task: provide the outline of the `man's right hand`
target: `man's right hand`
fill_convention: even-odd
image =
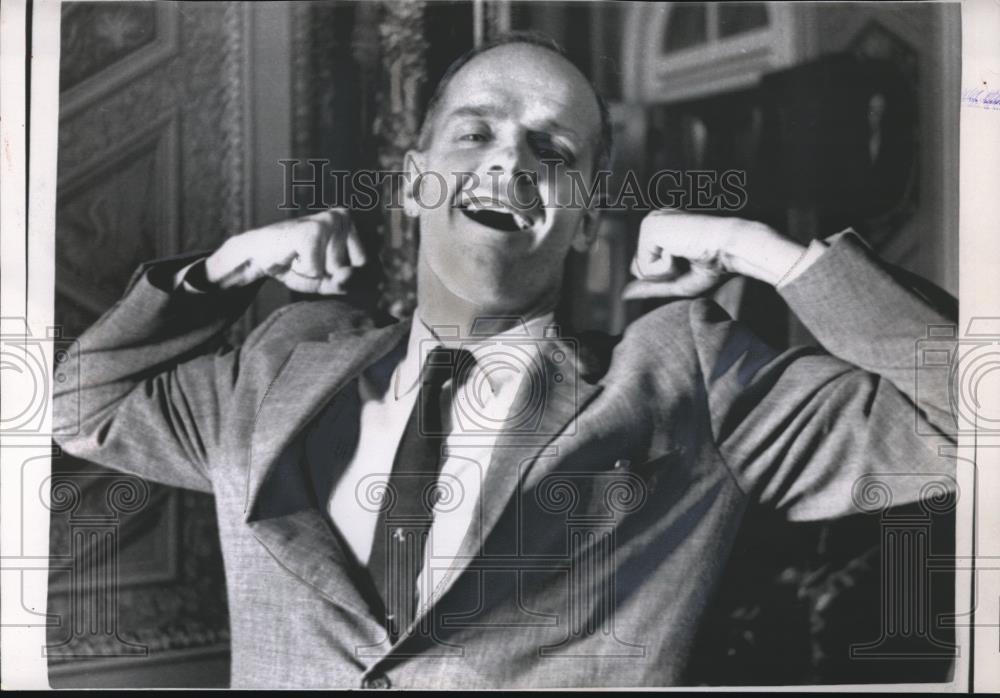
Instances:
[[[365,254],[348,211],[343,209],[333,209],[313,215],[284,221],[242,233],[230,238],[205,261],[206,280],[222,289],[248,285],[269,275],[295,292],[330,295],[344,293],[346,283],[355,270],[366,263]]]

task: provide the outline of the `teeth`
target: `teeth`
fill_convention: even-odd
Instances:
[[[468,200],[459,205],[467,210],[472,211],[482,210],[487,211],[493,211],[498,210],[511,215],[520,230],[526,230],[531,227],[531,223],[528,218],[509,207],[501,202],[490,200],[485,200],[481,198]]]

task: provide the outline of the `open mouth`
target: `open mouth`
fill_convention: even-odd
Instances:
[[[473,221],[483,226],[496,230],[509,233],[529,230],[533,224],[532,220],[522,212],[517,211],[502,203],[494,201],[484,202],[480,201],[474,203],[470,202],[462,204],[458,207],[462,214]]]
[[[464,208],[460,210],[466,217],[484,226],[505,232],[516,232],[524,230],[530,227],[526,220],[523,218],[502,210],[495,210],[473,209]]]

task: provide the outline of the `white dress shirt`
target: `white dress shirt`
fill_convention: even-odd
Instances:
[[[460,346],[470,351],[477,362],[462,387],[456,391],[451,405],[452,429],[444,440],[445,456],[437,482],[444,493],[435,506],[433,521],[425,549],[423,571],[418,580],[418,598],[421,605],[432,602],[434,588],[444,580],[471,523],[495,443],[516,398],[520,385],[541,358],[534,340],[542,337],[554,318],[550,313],[493,336],[463,341]],[[328,514],[360,563],[367,565],[380,513],[368,493],[382,489],[388,481],[401,438],[416,402],[422,365],[428,352],[439,345],[458,346],[441,330],[436,336],[419,317],[419,311],[414,318],[405,353],[393,371],[387,386],[366,371],[359,377],[360,427],[356,452],[334,485],[328,504]]]

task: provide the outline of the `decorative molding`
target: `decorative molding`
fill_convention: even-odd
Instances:
[[[247,145],[245,61],[237,56],[247,49],[247,7],[240,3],[224,4],[205,4],[180,16],[181,49],[170,61],[102,97],[99,103],[61,120],[59,138],[59,172],[75,171],[133,136],[137,126],[157,122],[165,112],[175,112],[179,123],[180,167],[179,185],[181,234],[178,250],[211,249],[229,234],[241,231],[244,221],[244,197],[248,182],[244,154]]]
[[[293,3],[291,7],[292,65],[292,101],[293,105],[292,118],[292,144],[295,157],[310,158],[315,137],[312,126],[313,111],[315,107],[315,91],[318,82],[312,76],[312,54],[314,50],[313,21],[313,6],[305,3]]]
[[[185,47],[177,67],[185,91],[180,97],[182,128],[182,164],[181,199],[183,208],[181,250],[212,250],[228,236],[243,231],[245,224],[245,199],[250,183],[244,154],[249,145],[247,110],[246,72],[242,69],[249,29],[248,8],[244,2],[200,5],[197,10],[186,14],[182,25]]]
[[[372,3],[347,7],[335,4],[294,3],[289,6],[291,26],[292,129],[294,157],[302,159],[344,157],[344,144],[355,145],[356,138],[370,126],[364,117],[368,111],[364,99],[354,100],[362,96],[370,83],[361,73],[378,66],[378,36],[373,25],[368,24]],[[345,110],[345,103],[349,103],[361,113]],[[347,163],[338,161],[331,164],[336,168],[346,167]]]
[[[78,171],[101,159],[109,151],[116,149],[123,142],[134,138],[137,126],[155,123],[161,120],[164,113],[174,110],[181,115],[186,96],[180,81],[184,69],[178,60],[165,66],[162,72],[149,73],[131,83],[128,88],[106,95],[98,108],[88,108],[60,120],[58,163],[61,181],[67,181],[67,173]]]
[[[119,170],[123,164],[138,154],[144,154],[156,148],[157,154],[166,157],[175,165],[178,157],[178,113],[174,110],[169,110],[140,130],[132,132],[127,139],[121,141],[94,156],[88,161],[77,165],[71,169],[62,169],[59,174],[57,187],[60,204],[92,186],[97,181],[101,181],[109,174]],[[164,172],[171,175],[171,188],[176,189],[176,167],[173,173]],[[176,203],[176,195],[170,201]]]
[[[702,97],[756,84],[764,73],[792,64],[796,54],[793,8],[779,3],[766,5],[769,17],[769,28],[750,31],[730,37],[714,39],[708,43],[666,54],[662,52],[663,39],[674,3],[655,4],[637,3],[628,7],[625,24],[625,35],[637,38],[623,43],[623,95],[626,102],[667,103]],[[708,3],[708,21],[713,22],[718,8]]]
[[[406,151],[416,145],[421,114],[420,96],[427,79],[426,60],[427,41],[422,30],[425,0],[382,0],[383,13],[379,26],[382,76],[376,102],[377,116],[374,132],[378,145],[379,165],[386,170],[400,169]],[[382,295],[382,304],[392,315],[405,317],[413,313],[416,303],[417,222],[405,216],[400,209],[383,211],[384,223],[381,229],[384,244],[382,261],[385,273],[385,283]],[[390,193],[383,201],[399,200]],[[396,185],[394,180],[386,186]]]
[[[161,670],[167,666],[171,667],[169,674],[176,677],[181,673],[190,671],[193,663],[220,662],[228,662],[230,654],[230,646],[227,640],[213,644],[184,648],[170,649],[152,654],[137,661],[135,658],[91,658],[84,662],[52,663],[49,668],[49,677],[53,688],[75,688],[134,687],[138,685],[130,681],[121,681],[121,674],[140,672],[156,668]],[[169,675],[164,671],[162,675]]]
[[[67,118],[174,56],[178,49],[178,9],[175,3],[154,3],[154,40],[135,46],[131,52],[117,57],[111,62],[67,89],[60,95],[60,118]],[[130,12],[140,12],[148,8],[136,3],[115,3],[91,4],[87,7],[73,3],[62,6],[64,22],[63,29],[63,60],[65,64],[74,60],[73,47],[67,45],[70,31],[83,32],[90,30],[96,33],[85,48],[92,50],[94,42],[127,42],[129,28],[127,22],[136,20],[127,17]],[[72,22],[72,13],[89,10],[94,16],[93,23]]]
[[[178,251],[178,213],[179,127],[176,113],[169,112],[130,138],[76,168],[62,171],[58,186],[57,221],[57,293],[70,293],[82,307],[94,309],[99,316],[98,306],[116,298],[139,262],[135,257],[138,252],[154,258]],[[147,162],[148,172],[144,178],[128,171]],[[81,268],[89,270],[86,280],[72,270]],[[130,189],[140,200],[121,199]],[[110,186],[124,177],[122,187]],[[144,220],[149,229],[140,231]]]
[[[247,88],[249,80],[250,56],[249,36],[250,30],[249,6],[244,2],[230,2],[225,4],[222,17],[222,30],[224,42],[220,96],[221,123],[223,127],[223,139],[222,148],[225,167],[221,178],[224,184],[222,212],[226,227],[230,233],[240,232],[246,228],[251,217],[252,205],[250,197],[251,181],[246,154],[250,139],[249,101],[251,97]]]
[[[378,25],[381,15],[381,4],[374,2],[366,2],[355,5],[354,25],[351,34],[351,55],[358,65],[358,78],[361,93],[360,97],[361,113],[358,118],[364,129],[373,129],[378,112],[376,101],[377,88],[379,80],[381,46],[378,30]],[[375,166],[374,162],[370,165]]]

